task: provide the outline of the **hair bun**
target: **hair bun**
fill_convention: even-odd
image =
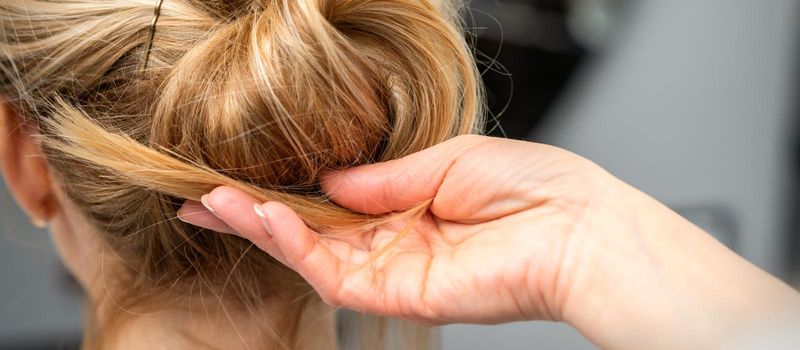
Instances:
[[[302,188],[313,187],[323,171],[402,156],[431,146],[457,134],[471,131],[477,109],[476,98],[463,98],[477,93],[473,63],[459,31],[427,1],[369,0],[283,0],[266,2],[261,11],[251,13],[223,26],[188,52],[176,65],[169,77],[157,105],[151,142],[178,150],[182,154],[213,147],[222,157],[205,157],[204,162],[212,168],[234,169],[228,174],[242,180],[258,179],[261,184]]]

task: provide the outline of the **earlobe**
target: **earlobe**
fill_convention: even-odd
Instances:
[[[53,183],[45,157],[39,143],[34,136],[35,128],[25,124],[17,113],[4,100],[0,100],[0,170],[8,188],[21,208],[28,214],[34,226],[44,228],[49,220],[57,213],[58,204],[54,195]]]

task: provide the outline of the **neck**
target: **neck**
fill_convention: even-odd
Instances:
[[[160,309],[151,313],[136,315],[125,313],[116,306],[108,306],[100,309],[110,310],[102,313],[100,321],[115,326],[111,329],[103,331],[100,348],[116,350],[141,349],[335,349],[334,311],[319,301],[314,301],[307,304],[292,303],[291,300],[275,300],[256,310],[222,304],[211,298],[192,300],[190,305]],[[119,317],[122,312],[123,321]]]
[[[182,293],[179,297],[166,298],[154,291],[144,291],[151,303],[139,303],[112,297],[126,295],[132,285],[117,281],[113,277],[127,274],[125,265],[117,260],[77,209],[64,198],[64,213],[51,221],[51,230],[66,264],[84,288],[93,305],[92,326],[87,328],[87,348],[120,350],[137,349],[336,349],[334,311],[316,298],[299,298],[295,295],[276,296],[261,303],[256,307],[246,307],[239,302],[227,300],[211,293],[198,291]],[[174,295],[181,292],[169,291]]]

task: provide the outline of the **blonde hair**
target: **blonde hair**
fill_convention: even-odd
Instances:
[[[47,159],[67,194],[102,233],[102,239],[124,263],[125,271],[115,272],[114,278],[128,293],[114,296],[114,303],[130,311],[139,304],[155,307],[200,289],[258,311],[270,297],[298,298],[311,292],[298,276],[240,238],[208,232],[174,219],[182,199],[196,200],[219,184],[241,188],[262,201],[275,200],[289,205],[314,229],[359,228],[382,219],[348,211],[331,203],[320,189],[319,179],[326,171],[403,157],[458,135],[478,132],[482,127],[482,92],[472,55],[459,25],[457,0],[166,0],[163,5],[146,71],[138,69],[144,57],[154,5],[154,0],[3,0],[0,5],[0,92],[26,121],[39,129]],[[289,349],[298,345],[296,322],[303,309],[316,303],[313,295],[298,303],[297,312],[271,331]],[[110,333],[111,321],[88,326],[87,347],[101,346]],[[360,327],[364,339],[375,336]]]

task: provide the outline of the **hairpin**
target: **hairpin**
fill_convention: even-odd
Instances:
[[[157,23],[160,17],[161,11],[161,7],[163,3],[163,0],[157,0],[157,2],[154,11],[154,15],[150,26],[146,49],[144,54],[144,58],[138,70],[142,70],[146,69],[150,56],[153,44],[156,28]]]

